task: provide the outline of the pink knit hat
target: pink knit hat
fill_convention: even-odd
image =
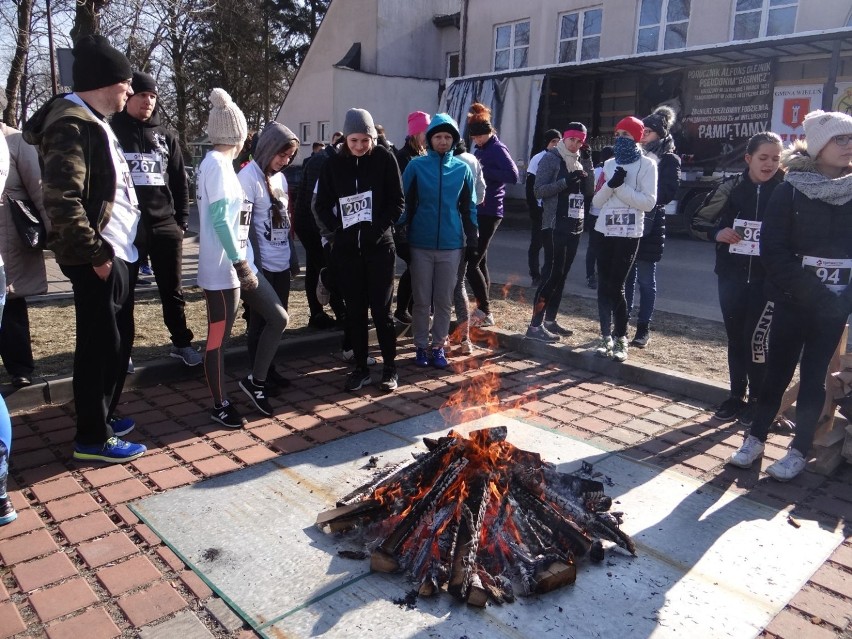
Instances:
[[[428,127],[430,120],[429,114],[421,111],[416,111],[408,114],[408,136],[414,136],[419,134],[425,132]]]

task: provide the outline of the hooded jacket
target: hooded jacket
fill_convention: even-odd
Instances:
[[[405,212],[397,224],[402,225],[408,224],[407,242],[414,248],[434,250],[450,250],[477,245],[478,237],[474,180],[473,175],[467,163],[455,156],[452,148],[441,155],[433,149],[431,143],[426,155],[413,158],[406,167],[403,176],[403,188],[405,196]],[[455,142],[460,138],[457,126],[447,114],[436,114],[427,129],[427,141],[431,137],[429,132],[442,125],[452,127]]]
[[[139,120],[129,115],[125,110],[112,116],[110,125],[118,138],[132,171],[139,167],[140,159],[135,155],[140,154],[151,156],[152,161],[159,158],[164,185],[150,185],[134,183],[143,220],[152,224],[173,218],[180,228],[185,228],[189,218],[189,197],[187,176],[177,134],[161,124],[160,110],[157,102],[150,118],[146,121]]]
[[[117,179],[106,132],[87,110],[59,94],[41,107],[27,122],[23,130],[23,140],[39,148],[42,164],[44,207],[51,221],[52,227],[48,235],[47,245],[61,265],[102,265],[113,257],[114,253],[109,243],[102,238],[101,233],[110,220],[115,199]]]
[[[313,205],[315,214],[322,234],[327,237],[333,237],[335,249],[368,246],[385,241],[392,242],[391,228],[401,216],[404,206],[401,178],[395,158],[388,150],[374,145],[370,152],[358,158],[342,150],[326,160],[321,169]],[[367,192],[372,190],[372,222],[360,222],[344,229],[340,209],[340,199]]]
[[[761,259],[766,271],[766,292],[769,299],[776,302],[785,302],[817,312],[846,317],[852,310],[852,288],[848,281],[849,271],[840,270],[835,274],[847,281],[832,282],[847,286],[838,296],[818,276],[814,270],[803,266],[803,258],[807,256],[828,259],[852,260],[852,201],[839,205],[807,197],[786,180],[775,188],[767,206],[761,231],[760,244]],[[795,172],[817,172],[813,159],[807,154],[805,142],[796,142],[793,147],[782,152],[781,162],[788,172],[788,180]],[[845,178],[852,183],[852,175]]]
[[[506,146],[498,139],[496,135],[492,135],[482,147],[476,146],[474,150],[474,154],[481,164],[486,184],[486,190],[485,199],[478,210],[478,215],[497,217],[502,218],[504,213],[503,201],[505,194],[505,183],[513,184],[518,182],[519,174],[516,166]]]

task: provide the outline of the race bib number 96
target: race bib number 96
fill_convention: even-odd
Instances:
[[[804,256],[802,262],[803,268],[814,273],[827,288],[839,296],[852,281],[852,259],[833,259],[808,256]]]
[[[353,225],[363,222],[372,222],[372,190],[339,199],[340,210],[343,228],[348,228]]]
[[[735,219],[732,228],[740,236],[741,241],[735,244],[729,244],[729,252],[733,254],[756,256],[760,256],[760,234],[762,222],[758,221]]]

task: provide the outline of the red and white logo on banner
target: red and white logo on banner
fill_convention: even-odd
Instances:
[[[782,122],[790,128],[795,129],[801,126],[805,116],[810,110],[811,97],[799,97],[797,98],[785,98],[783,103]]]

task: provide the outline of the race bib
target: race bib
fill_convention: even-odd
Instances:
[[[824,258],[809,256],[803,256],[802,264],[803,268],[814,273],[827,288],[839,296],[852,281],[852,259],[838,259]]]
[[[610,237],[635,237],[639,235],[638,230],[638,216],[643,214],[639,211],[631,208],[614,208],[602,212],[605,224],[604,235]]]
[[[239,215],[238,238],[241,249],[246,247],[249,236],[249,230],[251,222],[252,202],[243,199],[240,210]]]
[[[159,153],[124,153],[134,185],[139,186],[162,186],[165,184],[162,167],[162,160]]]
[[[729,253],[753,256],[760,256],[760,248],[759,241],[762,222],[749,220],[735,219],[732,228],[740,236],[741,241],[735,244],[729,244]]]
[[[343,228],[348,228],[356,224],[363,222],[372,222],[372,190],[339,199],[341,217]]]
[[[285,244],[288,239],[288,229],[284,228],[271,228],[271,242],[276,243]]]
[[[569,194],[568,209],[568,218],[581,219],[584,215],[584,196],[581,194]]]

